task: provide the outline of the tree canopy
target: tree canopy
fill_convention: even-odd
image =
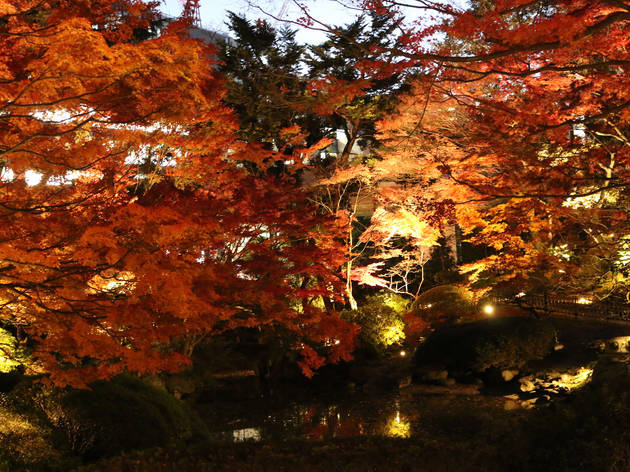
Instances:
[[[138,42],[135,32],[148,27],[155,14],[155,4],[131,1],[57,2],[0,2],[1,83],[0,150],[2,160],[0,254],[0,321],[31,354],[27,369],[60,385],[79,385],[123,371],[143,373],[182,368],[193,344],[206,335],[240,326],[283,325],[295,334],[294,348],[303,354],[305,372],[323,363],[323,357],[312,349],[332,336],[341,341],[322,355],[334,359],[348,355],[354,331],[352,326],[311,303],[318,297],[334,297],[336,260],[335,225],[305,207],[306,199],[292,183],[247,172],[246,161],[264,167],[270,156],[258,142],[251,145],[238,140],[238,122],[224,102],[224,83],[213,66],[211,46],[187,37],[185,18],[170,25],[161,35]]]
[[[408,2],[409,6],[430,11],[442,18],[429,26],[418,22],[402,32],[397,49],[389,51],[401,58],[400,68],[417,67],[423,73],[412,80],[413,88],[393,118],[380,122],[390,168],[400,167],[402,177],[411,171],[417,184],[408,194],[429,196],[433,207],[458,222],[471,242],[491,248],[490,255],[464,268],[477,286],[494,287],[507,284],[514,293],[530,288],[546,287],[570,293],[589,293],[601,297],[627,291],[627,176],[625,161],[628,151],[627,34],[630,4],[616,1],[513,1],[475,2],[470,10],[459,10],[442,2]],[[365,2],[362,7],[397,14],[398,2]],[[442,40],[435,41],[436,32],[442,34]]]
[[[444,2],[377,0],[351,2],[364,13],[346,26],[330,29],[326,42],[309,48],[296,42],[295,31],[231,15],[229,21],[238,42],[225,44],[214,61],[215,48],[189,37],[190,18],[184,17],[157,31],[156,3],[133,0],[58,1],[0,0],[0,331],[9,339],[0,352],[7,365],[25,364],[28,371],[60,385],[79,385],[123,371],[145,373],[181,368],[202,338],[241,327],[281,328],[307,374],[327,360],[348,359],[358,329],[332,310],[344,291],[353,308],[352,279],[414,295],[424,280],[424,265],[447,227],[484,251],[460,268],[475,290],[548,290],[603,298],[630,294],[630,230],[628,223],[630,85],[628,81],[630,4],[617,0],[476,0],[463,10]],[[357,201],[367,192],[377,208],[360,238],[355,229]],[[346,144],[334,156],[325,149],[340,129]],[[374,249],[367,266],[357,267],[357,247]],[[355,144],[369,144],[369,152],[351,157]],[[402,16],[413,7],[423,14],[413,21]],[[298,24],[324,26],[305,16]]]

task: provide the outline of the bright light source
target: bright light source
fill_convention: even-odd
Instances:
[[[489,304],[486,304],[483,308],[484,313],[487,315],[492,315],[494,312],[494,306]]]
[[[592,300],[582,297],[577,300],[578,305],[579,304],[591,304],[593,303]]]
[[[25,181],[28,186],[34,186],[40,183],[42,179],[43,175],[43,174],[36,171],[30,170],[26,170],[24,174]]]
[[[432,305],[430,302],[427,306],[427,308],[431,308],[432,306]]]
[[[518,298],[524,297],[527,294],[524,292],[520,292],[515,296]]]
[[[406,355],[406,351],[402,350],[400,352],[400,356],[403,357],[407,356]]]

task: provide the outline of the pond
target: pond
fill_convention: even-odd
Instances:
[[[329,389],[326,393],[304,391],[301,395],[281,394],[276,398],[223,399],[194,404],[194,407],[208,426],[214,438],[238,441],[281,441],[293,439],[306,439],[315,440],[359,436],[408,437],[419,435],[445,434],[454,437],[504,428],[509,431],[510,425],[524,416],[533,408],[563,399],[590,381],[594,362],[598,355],[594,346],[600,346],[600,353],[612,347],[619,352],[630,352],[630,325],[622,326],[599,322],[586,322],[567,319],[553,319],[559,332],[560,342],[567,347],[543,360],[532,363],[530,373],[523,372],[509,384],[494,390],[488,389],[479,395],[459,394],[428,394],[416,386],[394,390],[368,393]]]
[[[417,433],[454,421],[463,427],[467,424],[473,429],[482,428],[484,421],[493,421],[498,415],[517,416],[523,412],[507,411],[505,407],[509,400],[500,396],[422,395],[411,394],[404,390],[400,392],[389,392],[365,394],[330,394],[307,401],[266,401],[262,400],[218,404],[210,403],[197,405],[196,409],[208,425],[214,438],[238,441],[281,441],[291,439],[302,439],[317,440],[358,436],[410,437]]]

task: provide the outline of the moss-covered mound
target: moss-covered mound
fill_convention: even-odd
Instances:
[[[74,452],[88,459],[111,455],[127,450],[152,447],[166,444],[172,441],[204,436],[206,428],[189,409],[185,404],[175,398],[167,392],[151,386],[133,376],[121,375],[109,381],[100,381],[91,385],[92,390],[74,390],[41,395],[38,400],[41,409],[45,412],[52,424],[62,432]]]
[[[472,294],[464,288],[454,285],[442,285],[430,289],[420,295],[413,303],[411,309],[413,313],[429,323],[450,323],[462,318],[468,318],[476,312]]]
[[[455,325],[443,328],[432,333],[416,352],[414,363],[415,369],[434,368],[446,369],[450,372],[483,372],[490,368],[506,369],[521,368],[527,361],[545,358],[553,350],[556,335],[554,326],[549,321],[523,317],[510,317],[483,320]]]

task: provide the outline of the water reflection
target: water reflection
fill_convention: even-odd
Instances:
[[[233,439],[235,442],[248,441],[260,441],[261,437],[261,428],[244,428],[242,429],[237,429],[232,431],[233,435]]]
[[[409,420],[401,416],[400,412],[398,411],[395,416],[387,423],[384,431],[384,435],[390,437],[394,437],[407,438],[411,436],[411,424]]]
[[[220,409],[207,405],[208,409],[200,412],[210,427],[215,430],[214,437],[239,441],[279,441],[295,438],[303,438],[313,440],[323,440],[368,435],[405,438],[411,437],[423,415],[418,409],[418,398],[403,400],[399,394],[385,394],[376,396],[357,396],[299,403],[288,403],[272,406],[263,402],[250,402],[246,405],[234,403],[233,410],[222,405]],[[419,402],[429,409],[435,408],[435,399]],[[468,400],[458,399],[464,402]]]

